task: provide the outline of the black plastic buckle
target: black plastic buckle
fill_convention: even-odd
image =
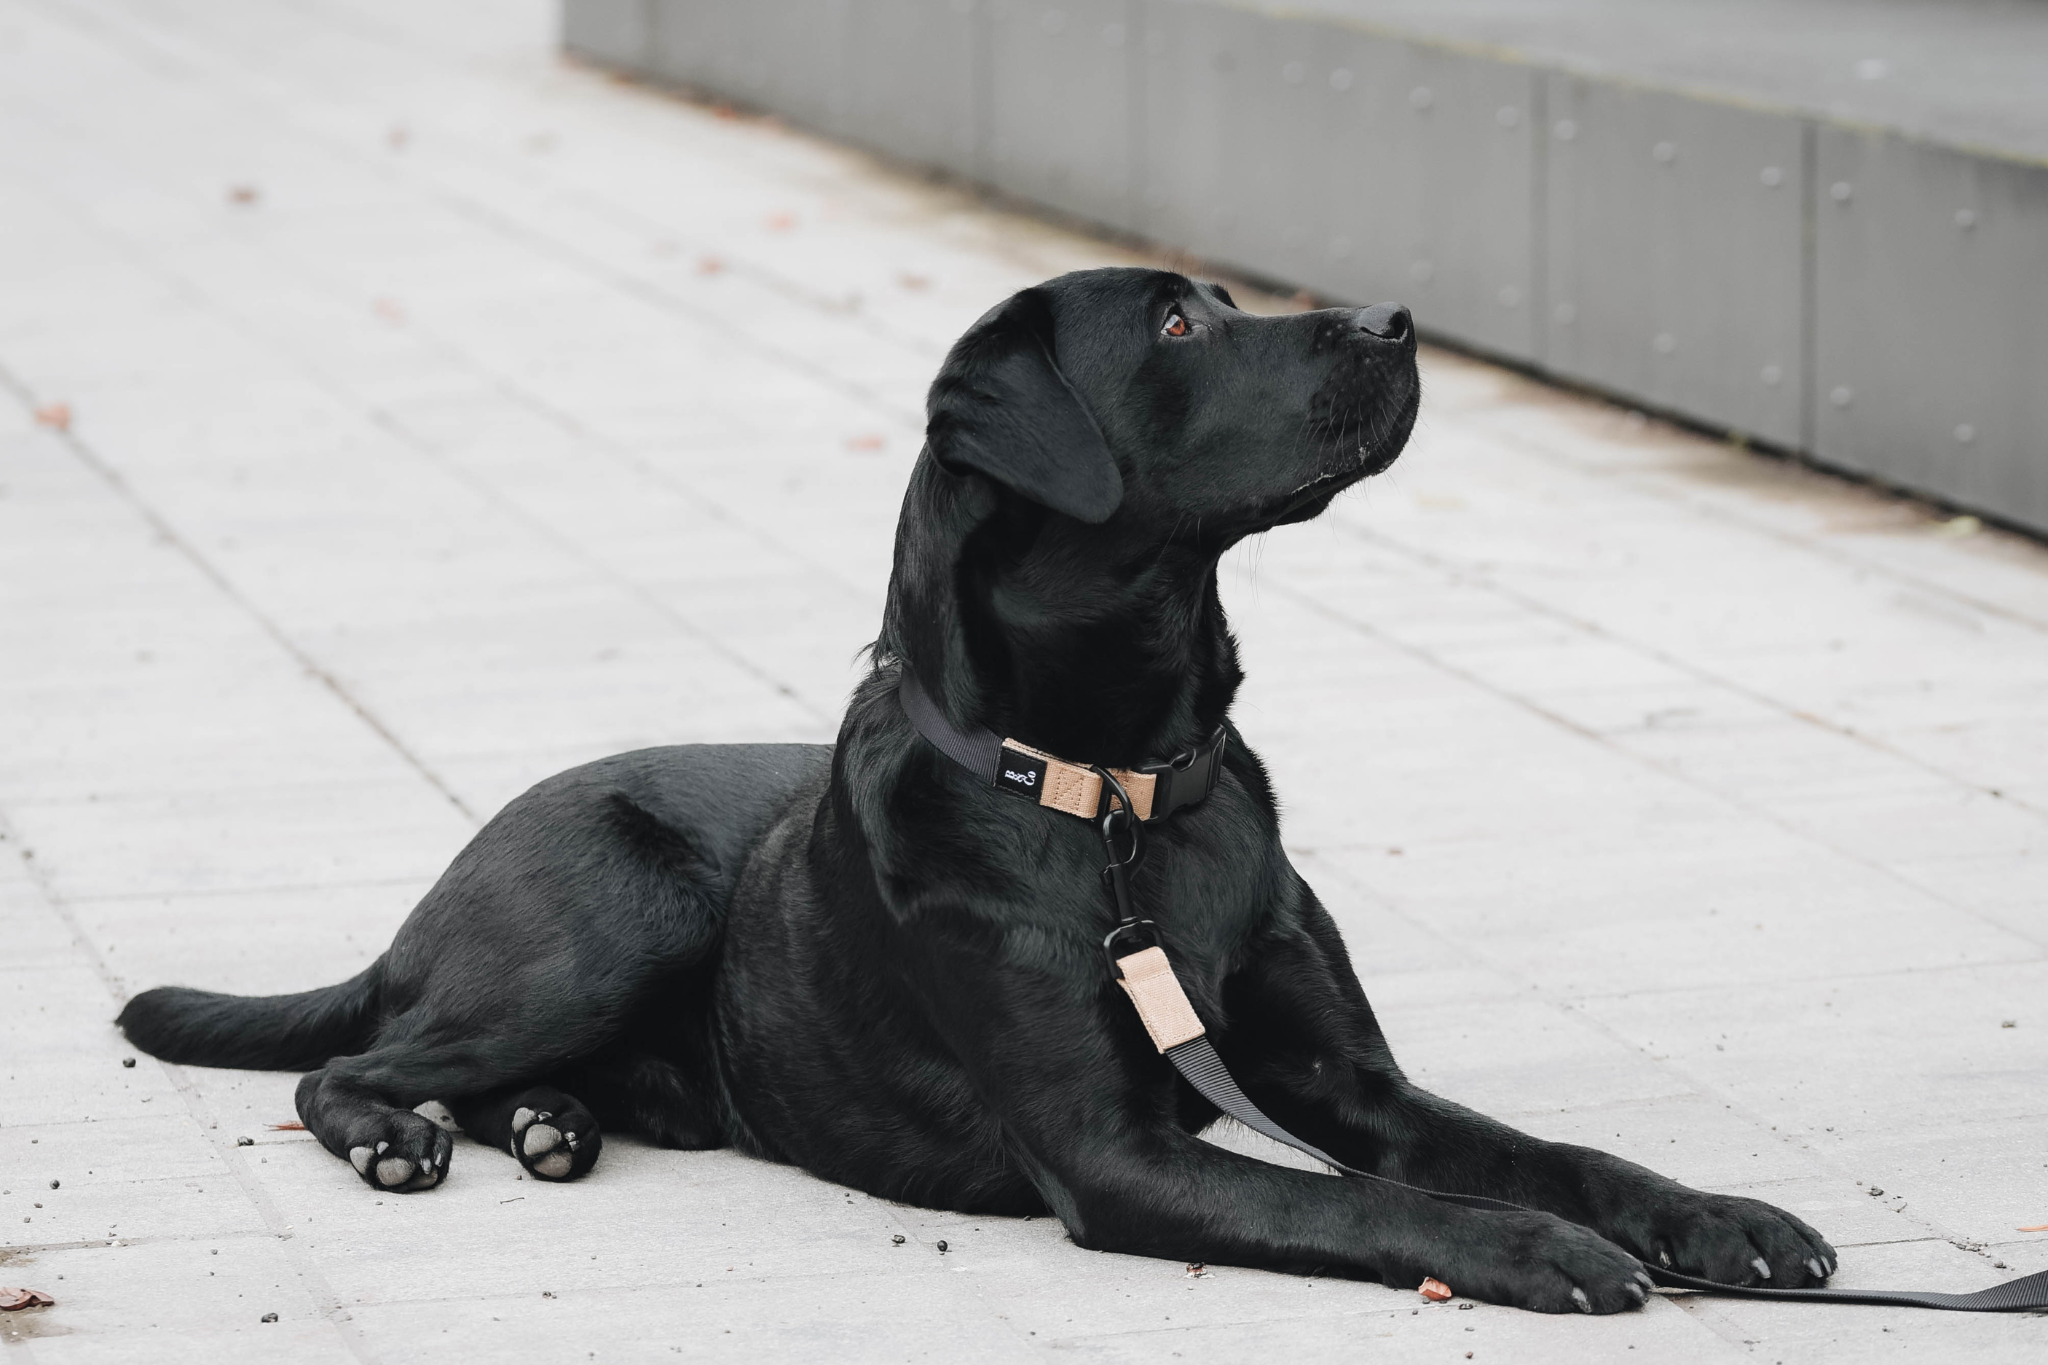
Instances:
[[[1120,924],[1108,932],[1102,942],[1103,951],[1112,976],[1121,980],[1122,972],[1118,965],[1118,959],[1149,947],[1161,946],[1161,940],[1155,923],[1150,920],[1132,920]],[[1126,947],[1120,947],[1119,940],[1125,935],[1135,935],[1145,940]]]
[[[1159,821],[1182,807],[1199,803],[1212,793],[1220,774],[1227,738],[1224,728],[1219,726],[1208,741],[1165,762],[1144,766],[1136,771],[1153,776],[1154,784],[1149,819]]]

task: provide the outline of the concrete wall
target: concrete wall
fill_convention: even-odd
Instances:
[[[1429,335],[2048,532],[2048,166],[1782,108],[1572,70],[1500,51],[1223,0],[564,0],[564,45],[583,57],[779,113],[807,126],[1215,261],[1345,300],[1403,299]]]

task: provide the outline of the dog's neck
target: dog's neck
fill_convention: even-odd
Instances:
[[[1076,762],[1131,765],[1169,757],[1199,744],[1222,722],[1242,676],[1217,590],[1217,550],[1188,544],[1134,545],[1107,528],[1088,528],[968,486],[925,463],[914,476],[906,501],[879,655],[901,660],[956,725],[978,725]]]

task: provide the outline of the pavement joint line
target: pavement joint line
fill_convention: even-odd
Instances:
[[[10,1256],[29,1256],[51,1252],[133,1246],[198,1244],[202,1245],[237,1240],[259,1240],[267,1242],[291,1239],[292,1232],[278,1233],[267,1229],[241,1229],[201,1234],[166,1233],[0,1246],[0,1251]]]
[[[419,876],[203,888],[175,887],[134,891],[75,894],[68,897],[71,904],[82,906],[162,899],[195,900],[347,890],[413,886],[432,883],[438,874],[424,873]],[[0,805],[16,805],[24,803],[10,803],[0,797]]]
[[[1613,632],[1596,621],[1583,618],[1507,584],[1482,567],[1462,564],[1367,527],[1346,521],[1342,528],[1355,538],[1422,563],[1457,582],[1478,587],[1533,614],[1564,624],[1587,636],[1605,641],[1758,705],[1785,718],[1852,741],[1889,758],[1967,790],[2005,802],[2048,826],[2048,814],[2022,798],[1957,775],[1868,733],[1783,702],[1724,675],[1685,660],[1651,643]]]
[[[309,1296],[362,1365],[378,1365],[378,1358],[349,1320],[345,1305],[320,1272],[293,1245],[292,1228],[248,1165],[231,1136],[221,1133],[184,1067],[152,1058],[178,1093],[188,1117],[250,1203]],[[109,997],[121,1004],[128,999],[118,979],[38,860],[22,857],[29,879],[36,885],[44,901],[72,935],[74,950],[84,956]],[[19,850],[28,848],[4,812],[0,810],[0,833]],[[0,368],[0,380],[12,384],[12,376]]]
[[[116,467],[104,459],[74,432],[69,429],[52,434],[78,461],[96,475],[124,504],[253,622],[309,676],[318,682],[474,825],[483,823],[476,812],[331,672],[250,599],[180,531],[137,492]],[[0,364],[0,387],[9,391],[31,415],[38,408],[33,391],[7,368]]]
[[[1414,644],[1374,623],[1361,620],[1290,584],[1278,583],[1274,590],[1314,615],[1349,629],[1538,717],[1638,767],[1652,771],[1704,795],[1725,808],[1775,826],[1798,839],[1820,847],[1977,922],[1980,927],[2044,947],[2042,940],[1993,920],[1971,906],[1959,904],[1868,855],[1804,827],[1768,807],[1740,799],[1676,765],[1642,753],[1549,708],[1534,698],[1509,690],[1423,645]]]
[[[1918,965],[1876,970],[1831,972],[1817,975],[1774,978],[1774,983],[1789,986],[1839,982],[1880,981],[1889,979],[1934,976],[1952,973],[1995,971],[2010,967],[2037,966],[2048,961],[2048,951],[2038,956],[1987,961]],[[1596,1002],[1687,993],[1711,988],[1699,985],[1675,985],[1671,986],[1648,986],[1622,991],[1589,991],[1576,993],[1570,998],[1575,1001]]]
[[[1589,477],[1611,479],[1635,487],[1656,500],[1683,507],[1690,512],[1725,525],[1737,526],[1805,553],[1832,560],[1949,599],[1975,610],[2037,633],[2048,634],[2048,620],[1958,590],[1952,585],[1910,572],[1884,559],[1856,554],[1823,537],[1805,538],[1735,510],[1710,497],[1687,493],[1673,487],[1667,471],[1605,467],[1581,460],[1557,448],[1548,436],[1525,425],[1515,428],[1515,439],[1547,461]],[[1797,459],[1762,454],[1752,449],[1744,452],[1751,459],[1771,459],[1834,487],[1849,486],[1893,504],[1909,507],[1919,504],[1915,496]],[[2024,533],[1989,524],[1985,530],[2016,543],[2039,549],[2040,543]],[[1498,432],[1502,418],[1490,415],[1483,419]]]

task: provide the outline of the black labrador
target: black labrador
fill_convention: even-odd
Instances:
[[[296,1093],[305,1126],[376,1190],[426,1190],[446,1178],[451,1139],[412,1107],[438,1098],[468,1132],[549,1181],[586,1174],[610,1125],[679,1149],[733,1146],[893,1200],[991,1214],[1057,1214],[1076,1244],[1160,1257],[1355,1274],[1406,1288],[1434,1276],[1464,1294],[1543,1311],[1613,1312],[1645,1301],[1641,1257],[1719,1282],[1809,1286],[1833,1272],[1834,1250],[1798,1217],[1751,1199],[1699,1193],[1606,1153],[1532,1138],[1414,1087],[1395,1064],[1330,916],[1283,854],[1267,773],[1227,720],[1241,673],[1216,586],[1219,555],[1245,537],[1317,516],[1341,490],[1388,467],[1407,440],[1420,395],[1408,313],[1390,305],[1262,318],[1238,310],[1223,288],[1152,269],[1073,273],[1017,294],[981,318],[949,353],[930,392],[928,439],[903,501],[883,625],[835,745],[677,746],[613,756],[549,779],[509,804],[464,849],[375,964],[350,982],[263,1000],[161,987],[132,1000],[118,1020],[135,1044],[174,1063],[308,1071]],[[1195,1137],[1217,1114],[1161,1058],[1104,964],[1103,846],[1091,824],[992,790],[912,730],[896,694],[907,671],[955,726],[978,725],[1078,763],[1131,766],[1184,751],[1226,726],[1226,760],[1210,797],[1149,828],[1146,857],[1129,880],[1223,1060],[1266,1114],[1346,1164],[1427,1188],[1507,1199],[1539,1213],[1448,1206],[1411,1189],[1264,1164]]]

